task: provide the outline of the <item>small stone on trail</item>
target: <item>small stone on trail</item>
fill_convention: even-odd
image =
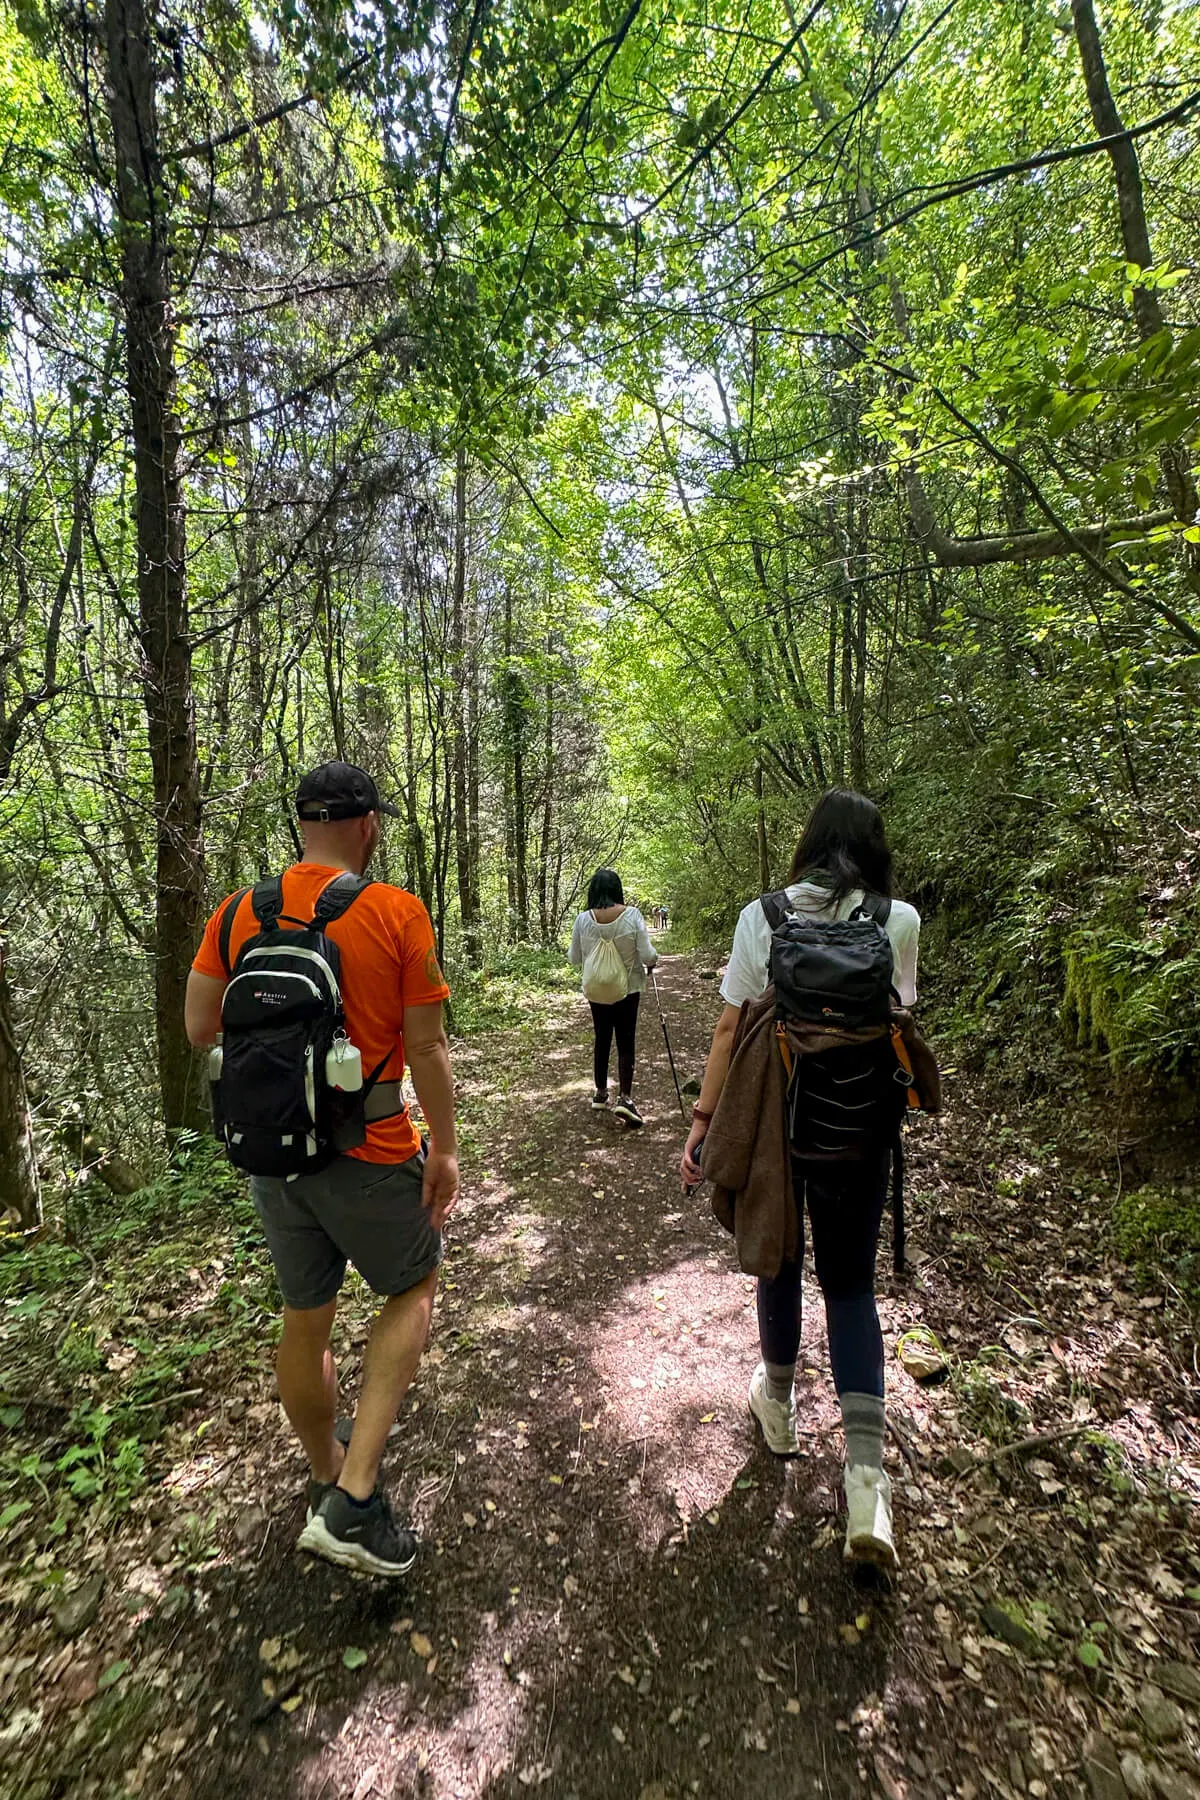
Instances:
[[[1102,1733],[1092,1730],[1085,1740],[1083,1753],[1084,1767],[1093,1800],[1126,1800],[1126,1791],[1115,1748]]]
[[[1143,1760],[1132,1751],[1127,1751],[1122,1755],[1120,1764],[1121,1772],[1128,1794],[1135,1800],[1153,1800],[1153,1791],[1149,1772]]]
[[[905,1372],[918,1383],[936,1384],[948,1374],[948,1364],[934,1335],[915,1328],[902,1336],[896,1352],[897,1358]]]
[[[1200,1786],[1189,1777],[1176,1770],[1155,1766],[1150,1771],[1154,1789],[1160,1800],[1200,1800]]]
[[[1176,1661],[1166,1661],[1154,1665],[1154,1675],[1157,1683],[1160,1687],[1184,1702],[1200,1706],[1200,1671],[1193,1666]]]
[[[1180,1708],[1163,1694],[1162,1690],[1150,1683],[1146,1683],[1139,1691],[1137,1705],[1148,1734],[1155,1743],[1168,1743],[1181,1736],[1184,1724],[1184,1717]]]
[[[103,1573],[97,1573],[59,1601],[52,1611],[54,1623],[59,1632],[67,1638],[72,1638],[87,1628],[97,1616],[106,1581]]]
[[[243,1547],[258,1539],[267,1523],[267,1515],[264,1508],[258,1503],[251,1503],[240,1510],[234,1524],[234,1536],[238,1543]]]
[[[681,1091],[685,1097],[698,1098],[702,1090],[701,1080],[694,1077],[682,1084]]]

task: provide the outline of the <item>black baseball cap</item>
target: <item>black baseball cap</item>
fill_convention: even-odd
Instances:
[[[301,780],[296,795],[297,812],[301,820],[312,822],[328,822],[360,817],[374,811],[393,818],[401,817],[398,808],[381,800],[375,781],[362,768],[340,761],[328,761],[309,772]]]

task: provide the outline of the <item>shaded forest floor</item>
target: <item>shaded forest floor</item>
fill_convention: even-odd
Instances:
[[[1200,1796],[1194,1757],[1200,1742],[1200,1450],[1194,1344],[1175,1298],[1136,1284],[1105,1248],[1112,1172],[1073,1164],[1066,1119],[989,1118],[953,1078],[945,1122],[920,1121],[909,1137],[911,1277],[897,1282],[881,1253],[881,1299],[896,1438],[890,1449],[903,1573],[890,1591],[851,1580],[840,1561],[840,1454],[819,1302],[808,1306],[799,1407],[805,1454],[786,1465],[766,1453],[746,1413],[745,1388],[756,1357],[753,1294],[700,1195],[684,1199],[675,1174],[682,1134],[652,1000],[641,1025],[638,1093],[649,1123],[638,1138],[589,1110],[588,1020],[580,999],[561,987],[537,991],[455,1049],[464,1102],[465,1193],[452,1231],[430,1348],[385,1465],[390,1486],[423,1533],[424,1555],[407,1583],[369,1583],[297,1555],[304,1471],[273,1400],[269,1282],[245,1212],[195,1209],[157,1227],[146,1213],[73,1298],[55,1297],[55,1368],[86,1327],[100,1365],[78,1362],[98,1413],[125,1404],[155,1341],[191,1329],[195,1353],[148,1402],[162,1429],[124,1511],[108,1505],[113,1458],[91,1459],[98,1490],[64,1511],[56,1543],[38,1533],[42,1502],[5,1527],[1,1578],[12,1607],[0,1641],[3,1791],[24,1797],[148,1794],[503,1800],[538,1791],[567,1800],[896,1796]],[[73,1394],[12,1370],[28,1302],[8,1299],[8,1461],[54,1439]],[[705,965],[669,957],[660,978],[681,1072],[698,1072],[719,1001]],[[893,1353],[914,1326],[936,1333],[950,1366],[941,1386],[919,1387]],[[335,1343],[351,1390],[371,1307],[352,1281]],[[85,1621],[62,1617],[63,1594],[98,1575]]]

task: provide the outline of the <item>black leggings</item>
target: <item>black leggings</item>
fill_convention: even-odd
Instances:
[[[757,1281],[757,1309],[763,1360],[783,1367],[794,1363],[801,1339],[801,1268],[804,1252],[805,1202],[811,1227],[817,1278],[825,1300],[831,1363],[836,1391],[884,1395],[884,1355],[874,1293],[875,1264],[881,1220],[889,1188],[890,1151],[858,1163],[821,1163],[792,1159],[793,1190],[799,1217],[799,1242],[795,1261],[785,1261],[776,1277]]]
[[[594,1076],[597,1092],[607,1089],[611,1046],[615,1033],[618,1061],[619,1091],[622,1096],[631,1097],[635,1062],[635,1044],[640,992],[635,991],[627,994],[623,1000],[613,1004],[590,1003],[594,1026]]]

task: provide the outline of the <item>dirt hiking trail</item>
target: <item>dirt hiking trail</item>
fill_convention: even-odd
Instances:
[[[423,1534],[423,1556],[409,1580],[391,1585],[351,1577],[296,1554],[304,1469],[279,1419],[265,1346],[254,1378],[208,1401],[204,1449],[90,1556],[109,1577],[95,1623],[64,1647],[44,1615],[25,1615],[20,1648],[39,1668],[46,1729],[9,1766],[9,1793],[42,1797],[133,1794],[350,1800],[395,1795],[504,1800],[539,1792],[566,1800],[779,1800],[789,1797],[1151,1796],[1195,1800],[1200,1678],[1196,1668],[1200,1470],[1195,1379],[1160,1335],[1162,1319],[1104,1258],[1099,1205],[1049,1155],[997,1130],[948,1082],[949,1118],[909,1133],[910,1240],[916,1273],[897,1282],[885,1242],[880,1267],[901,1576],[891,1591],[852,1580],[841,1564],[840,1453],[819,1296],[810,1282],[798,1402],[804,1454],[788,1465],[767,1454],[745,1408],[756,1354],[753,1293],[701,1193],[685,1199],[676,1172],[683,1133],[651,993],[642,1003],[637,1091],[648,1125],[636,1136],[590,1108],[590,1022],[579,996],[560,989],[530,995],[522,1023],[455,1046],[464,1106],[464,1200],[452,1226],[430,1348],[384,1464],[387,1483]],[[659,977],[681,1077],[699,1073],[719,1003],[711,969],[666,956]],[[181,1508],[222,1506],[221,1554],[193,1567],[171,1535]],[[922,1388],[896,1362],[897,1341],[918,1324],[937,1333],[952,1379]],[[335,1347],[350,1392],[370,1305],[354,1281]],[[97,1696],[95,1670],[126,1666]]]

